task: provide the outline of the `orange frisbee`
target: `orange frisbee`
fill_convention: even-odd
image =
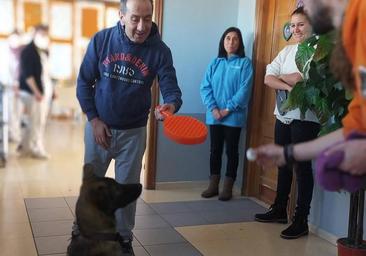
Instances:
[[[167,111],[161,111],[161,113],[165,118],[163,122],[164,134],[170,139],[180,144],[192,145],[193,144],[200,144],[204,142],[207,137],[208,130],[205,124],[198,120],[192,117],[188,116],[178,116],[174,115]]]

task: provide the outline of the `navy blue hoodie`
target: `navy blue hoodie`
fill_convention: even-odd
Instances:
[[[150,107],[151,107],[151,86],[155,77],[158,76],[159,86],[165,103],[171,103],[175,105],[177,111],[180,107],[182,103],[181,96],[181,91],[178,87],[175,70],[173,66],[171,51],[160,38],[156,24],[153,23],[150,35],[145,42],[140,44],[132,42],[125,33],[125,32],[119,21],[116,26],[111,28],[105,29],[95,34],[91,40],[80,68],[77,83],[77,97],[83,111],[87,116],[89,121],[97,116],[111,128],[116,129],[128,129],[146,126]]]

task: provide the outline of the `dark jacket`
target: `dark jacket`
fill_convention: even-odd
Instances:
[[[32,94],[34,94],[26,82],[26,78],[27,79],[33,76],[40,92],[43,94],[42,73],[42,68],[41,59],[36,47],[33,41],[30,44],[26,45],[21,53],[20,58],[20,67],[19,74],[20,90],[26,91]]]
[[[98,117],[111,128],[118,129],[126,129],[142,127],[146,125],[151,104],[151,86],[155,77],[158,76],[160,89],[165,103],[170,103],[175,104],[177,111],[182,104],[181,95],[181,90],[178,88],[175,70],[173,66],[172,57],[170,50],[161,39],[155,24],[154,23],[150,35],[144,43],[138,44],[130,41],[119,21],[116,26],[111,28],[105,29],[97,33],[91,40],[80,68],[77,83],[77,97],[84,113],[86,113],[88,120]]]

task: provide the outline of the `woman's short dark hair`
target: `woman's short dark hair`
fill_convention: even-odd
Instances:
[[[291,17],[292,17],[293,15],[300,14],[306,17],[308,21],[309,20],[310,22],[310,18],[308,14],[305,10],[303,6],[301,6],[297,8],[292,12]]]
[[[224,47],[224,41],[227,34],[231,32],[235,32],[238,36],[239,40],[239,46],[236,53],[235,54],[242,58],[245,57],[245,53],[242,35],[240,29],[239,29],[235,27],[229,27],[229,28],[225,30],[225,31],[221,37],[219,45],[218,57],[221,58],[227,58],[227,53]]]

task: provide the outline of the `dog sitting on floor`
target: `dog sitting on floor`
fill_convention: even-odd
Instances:
[[[73,237],[68,248],[68,256],[123,256],[119,241],[121,238],[115,228],[116,222],[114,213],[118,208],[122,208],[134,201],[140,196],[142,189],[141,184],[119,184],[113,179],[105,177],[97,177],[94,173],[94,166],[91,164],[85,164],[83,170],[83,179],[79,197],[76,204],[76,211],[75,211],[77,223],[80,231],[80,235]]]

